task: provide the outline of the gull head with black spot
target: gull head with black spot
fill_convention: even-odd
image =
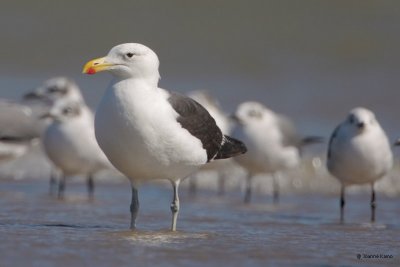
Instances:
[[[154,51],[144,45],[136,43],[126,43],[113,47],[105,57],[94,59],[85,64],[83,69],[83,73],[88,74],[95,74],[102,71],[107,71],[116,77],[121,79],[134,78],[155,82],[157,84],[160,77],[158,69],[159,69],[159,60]]]
[[[233,117],[239,124],[246,125],[258,124],[262,121],[269,120],[274,118],[274,113],[262,104],[258,102],[253,101],[249,101],[247,102],[241,103],[238,107]]]
[[[44,119],[49,118],[57,122],[62,123],[80,116],[82,112],[82,108],[81,103],[77,102],[66,102],[62,101],[64,102],[60,102],[53,106],[49,112],[45,114],[40,118]]]
[[[377,121],[373,112],[365,108],[359,107],[357,107],[350,111],[349,116],[348,114],[347,118],[343,124],[343,126],[347,128],[347,130],[354,133],[355,134],[360,134],[366,131],[377,124]]]
[[[55,77],[44,81],[42,85],[31,92],[27,93],[24,97],[24,99],[30,100],[34,99],[41,100],[44,102],[54,103],[60,100],[75,101],[83,101],[83,98],[80,92],[78,85],[72,80],[68,78],[64,77]]]

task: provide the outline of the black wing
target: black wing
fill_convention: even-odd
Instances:
[[[247,152],[247,149],[243,142],[240,141],[234,138],[224,135],[224,138],[223,143],[220,149],[214,159],[224,159],[236,156],[243,154]]]
[[[207,160],[228,158],[246,152],[245,148],[242,142],[226,136],[224,136],[214,120],[207,110],[196,101],[188,97],[172,92],[170,92],[170,96],[168,100],[176,112],[180,115],[177,120],[182,126],[184,128],[201,141],[203,146],[207,153]]]
[[[215,120],[211,116],[205,108],[191,98],[172,92],[171,92],[168,100],[176,112],[180,115],[177,120],[182,126],[184,128],[201,141],[203,146],[207,153],[207,157],[208,161],[214,158],[220,149],[223,139],[223,135],[221,131],[216,124]]]

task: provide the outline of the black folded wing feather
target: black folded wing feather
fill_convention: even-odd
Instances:
[[[202,142],[203,147],[206,151],[207,155],[207,161],[218,159],[227,158],[246,152],[245,147],[242,142],[226,136],[224,136],[213,118],[205,108],[193,99],[173,92],[171,92],[168,101],[179,115],[177,120],[182,126],[185,129]]]

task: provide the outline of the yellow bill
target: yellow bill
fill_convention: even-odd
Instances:
[[[86,63],[84,66],[82,73],[91,75],[108,69],[112,64],[106,62],[105,57],[100,58],[94,59]]]

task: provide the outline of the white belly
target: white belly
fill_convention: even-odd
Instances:
[[[100,146],[112,164],[129,178],[136,180],[143,180],[163,178],[173,180],[184,178],[193,172],[207,161],[207,156],[200,141],[191,135],[176,122],[176,114],[166,100],[166,92],[160,91],[147,94],[138,94],[128,88],[117,89],[109,88],[97,110],[95,118],[95,129],[96,137]]]
[[[263,128],[239,127],[234,131],[234,135],[238,140],[243,140],[247,147],[247,153],[236,157],[235,160],[252,174],[268,173],[272,173],[292,168],[299,164],[299,153],[297,148],[290,146],[284,147],[281,145],[280,134],[277,129],[266,125],[264,130]]]
[[[83,121],[80,119],[74,119],[71,121],[60,123],[54,123],[48,127],[42,138],[43,145],[46,153],[52,162],[67,175],[73,175],[94,173],[106,167],[108,163],[106,157],[100,149],[95,140],[93,128],[87,125],[88,122]]]
[[[358,136],[350,140],[343,140],[339,139],[334,143],[335,149],[331,151],[331,158],[328,162],[328,168],[331,173],[343,183],[347,185],[369,183],[373,182],[383,177],[390,169],[392,165],[392,155],[390,147],[386,138],[382,138],[379,132],[377,133],[371,133],[379,136],[379,138],[372,138],[376,140],[384,140],[381,142],[370,142],[367,136]],[[369,136],[370,139],[373,136]]]

